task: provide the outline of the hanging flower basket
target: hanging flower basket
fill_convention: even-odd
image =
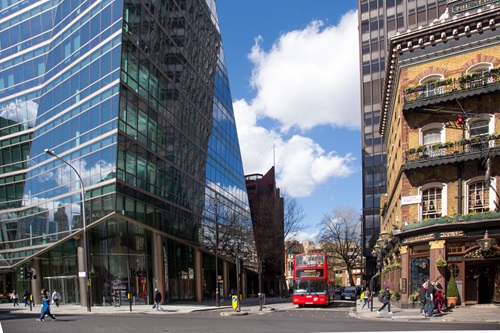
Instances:
[[[441,258],[436,261],[435,263],[437,267],[447,267],[447,265],[448,265],[446,260],[441,257]]]

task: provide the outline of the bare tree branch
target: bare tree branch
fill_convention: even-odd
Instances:
[[[281,194],[284,200],[284,238],[286,242],[293,241],[299,232],[307,227],[302,223],[306,215],[302,206],[298,202],[296,198],[290,197],[286,191],[282,191]]]
[[[325,214],[320,224],[321,230],[318,238],[323,249],[333,260],[340,261],[346,268],[349,273],[349,281],[350,285],[355,285],[353,277],[352,271],[360,265],[361,255],[361,240],[360,233],[361,227],[360,218],[360,214],[356,209],[349,207],[343,207],[341,206],[333,209],[331,213]]]

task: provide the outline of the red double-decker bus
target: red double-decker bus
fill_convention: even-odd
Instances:
[[[327,257],[325,253],[307,253],[303,254],[298,254],[295,256],[294,269],[294,278],[292,303],[300,307],[306,305],[320,305],[325,306],[330,304],[333,299],[330,292],[329,287]]]

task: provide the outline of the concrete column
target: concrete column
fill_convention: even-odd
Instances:
[[[162,294],[162,300],[161,304],[164,304],[165,282],[165,272],[163,252],[162,236],[156,233],[153,233],[152,238],[152,253],[153,275],[153,292],[156,287]],[[153,300],[152,299],[150,303],[148,300],[148,304],[152,304]]]
[[[87,307],[87,290],[85,274],[86,270],[85,265],[84,254],[84,248],[83,237],[79,237],[77,241],[77,252],[78,272],[79,290],[80,302],[82,307]]]
[[[194,248],[194,262],[195,268],[194,266],[195,292],[195,297],[197,302],[202,302],[203,300],[203,291],[202,270],[203,272],[202,265],[202,255],[201,251],[197,248]]]
[[[42,278],[41,269],[41,262],[40,258],[33,258],[30,264],[30,268],[33,269],[33,274],[36,275],[36,279],[31,279],[31,292],[33,296],[34,305],[35,304],[41,304],[40,296],[40,292],[42,288],[43,276]]]
[[[247,298],[247,271],[243,270],[241,281],[241,285],[242,293],[243,298]]]

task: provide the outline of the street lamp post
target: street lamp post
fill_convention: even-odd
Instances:
[[[220,307],[219,283],[218,260],[218,243],[219,239],[218,230],[218,208],[219,200],[218,195],[216,192],[214,200],[215,218],[215,264],[216,286],[216,291],[215,295],[216,299],[216,307]]]
[[[81,184],[81,202],[82,208],[83,230],[83,243],[84,269],[85,269],[84,273],[85,277],[84,280],[86,287],[86,299],[87,311],[91,313],[90,298],[90,287],[88,277],[88,259],[87,238],[86,225],[85,202],[85,190],[83,181],[79,173],[73,166],[73,165],[59,157],[59,156],[49,149],[43,150],[49,155],[56,158],[66,165],[70,167],[74,171],[78,178]]]

